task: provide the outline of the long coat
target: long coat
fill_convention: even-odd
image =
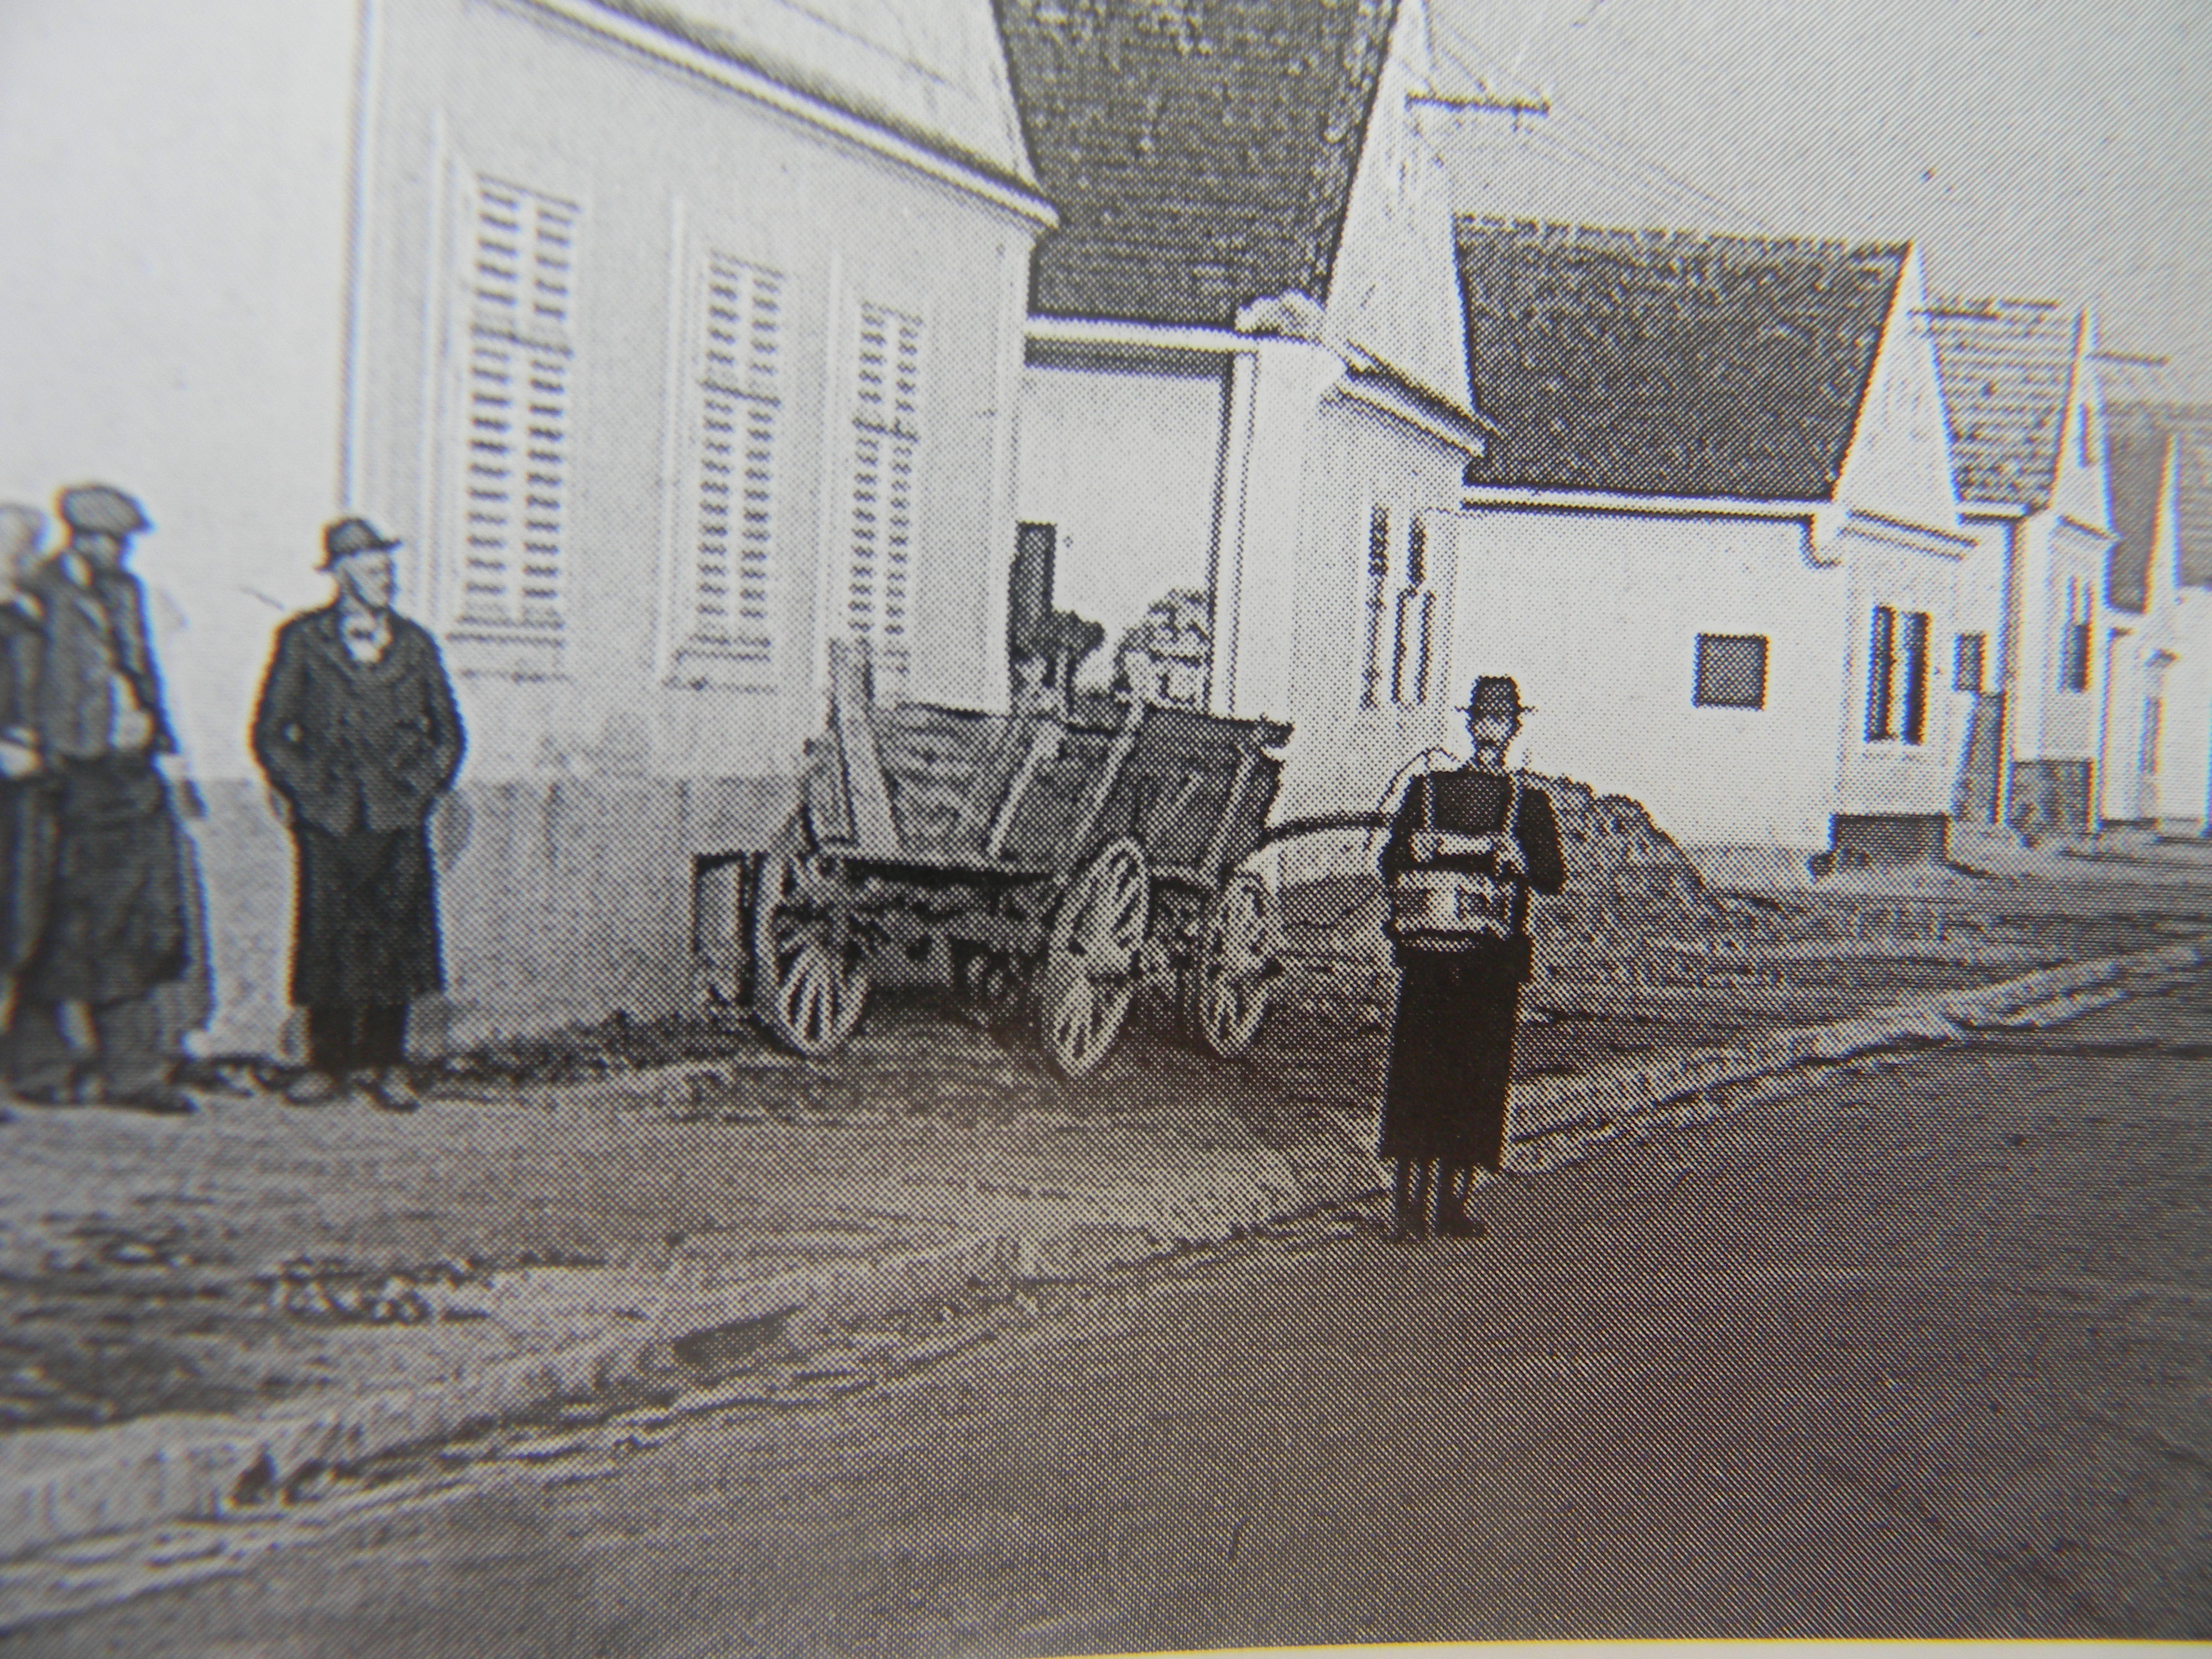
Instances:
[[[252,727],[253,750],[270,783],[289,800],[300,821],[334,835],[364,830],[385,833],[422,824],[456,776],[465,738],[452,690],[436,643],[423,628],[396,614],[389,615],[390,641],[374,663],[357,663],[345,647],[338,607],[335,605],[293,617],[280,629]]]
[[[24,966],[40,936],[52,874],[53,830],[50,781],[34,774],[20,779],[0,778],[0,976],[13,975]],[[43,641],[40,620],[17,604],[0,605],[0,738],[29,750],[38,749],[37,696]]]
[[[1519,991],[1531,972],[1532,951],[1527,928],[1528,893],[1557,894],[1566,880],[1554,811],[1544,792],[1522,780],[1510,830],[1526,873],[1507,881],[1510,908],[1503,937],[1401,937],[1395,944],[1400,974],[1379,1144],[1382,1158],[1440,1158],[1449,1164],[1498,1169],[1503,1159]],[[1414,869],[1492,873],[1486,854],[1419,858],[1416,836],[1431,831],[1474,836],[1504,833],[1506,805],[1516,794],[1504,772],[1470,766],[1414,778],[1401,802],[1380,861],[1386,884]]]
[[[438,647],[426,629],[392,614],[386,647],[374,662],[357,661],[346,648],[336,605],[295,617],[280,629],[252,727],[254,750],[271,784],[291,803],[297,860],[297,893],[290,990],[293,1002],[308,1007],[398,1006],[443,986],[434,878],[427,830],[428,815],[459,770],[465,738]]]
[[[100,568],[65,552],[47,564],[32,588],[42,609],[44,647],[33,708],[39,742],[48,764],[56,845],[40,939],[24,971],[24,994],[35,1004],[84,1001],[103,1006],[129,1000],[183,977],[191,962],[185,845],[167,784],[154,764],[155,754],[174,751],[138,583],[126,570]],[[118,713],[134,707],[152,722],[148,748],[114,748]]]

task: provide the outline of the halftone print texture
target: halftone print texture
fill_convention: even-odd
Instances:
[[[0,1654],[940,1658],[1541,1640],[2212,1638],[2212,420],[2185,354],[2060,283],[2100,191],[2052,163],[2043,216],[2008,207],[2055,297],[1897,217],[1755,199],[1535,87],[1485,0],[13,0],[0,97]],[[2008,93],[1896,50],[1867,188],[1909,150],[1933,200],[1949,147],[2031,145]],[[1537,27],[1561,64],[1606,41],[1719,27],[1673,0],[1598,0]],[[2187,21],[2153,6],[2102,28],[2183,58]],[[1713,102],[1778,179],[1803,143]],[[1955,79],[1991,103],[1970,131],[1924,128]],[[1782,58],[1761,73],[1800,91],[1846,66]],[[2131,106],[2086,56],[2095,122]]]

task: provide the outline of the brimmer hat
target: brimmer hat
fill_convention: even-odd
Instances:
[[[64,489],[58,499],[58,514],[64,522],[74,530],[120,537],[131,535],[151,527],[138,501],[123,490],[104,484],[88,484]]]
[[[1516,682],[1509,676],[1482,676],[1475,681],[1468,704],[1461,706],[1459,711],[1478,716],[1517,717],[1521,714],[1535,712],[1534,708],[1520,702]]]
[[[326,526],[324,534],[325,556],[320,568],[327,569],[341,559],[362,552],[387,551],[402,545],[398,539],[386,537],[364,518],[354,517],[336,521]]]

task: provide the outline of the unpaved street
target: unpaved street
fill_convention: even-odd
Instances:
[[[1101,1286],[1048,1288],[998,1313],[985,1340],[893,1382],[793,1410],[737,1409],[679,1420],[626,1455],[485,1463],[456,1486],[247,1559],[245,1569],[17,1632],[8,1653],[685,1654],[1065,1652],[1269,1643],[1577,1635],[2212,1635],[2212,1232],[2203,1206],[2212,1146],[2203,1107],[2212,987],[2203,976],[2069,1024],[1800,1077],[1796,1094],[1491,1194],[1489,1239],[1413,1249],[1387,1243],[1365,1218],[1330,1218]]]

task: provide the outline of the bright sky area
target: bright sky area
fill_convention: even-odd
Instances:
[[[1488,88],[1553,106],[1530,143],[1553,163],[1551,183],[1484,161],[1471,118],[1435,117],[1462,209],[1546,218],[1579,207],[1595,222],[1920,242],[1938,292],[2094,302],[2106,352],[2171,359],[2164,369],[2112,363],[2112,394],[2212,400],[2212,7],[2199,0],[2021,4],[1990,0],[1855,0],[1829,5],[1778,0],[1431,0],[1443,94]]]

